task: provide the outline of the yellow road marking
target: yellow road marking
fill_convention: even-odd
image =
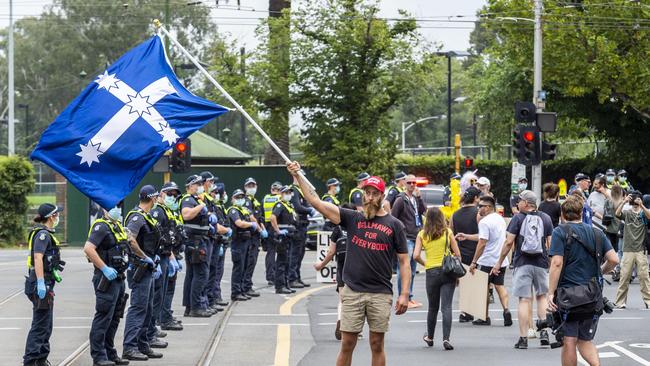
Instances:
[[[289,366],[290,355],[291,333],[290,325],[286,324],[278,325],[277,332],[277,337],[275,357],[274,366]],[[329,285],[327,286],[323,286],[310,289],[300,293],[290,298],[281,305],[279,311],[279,315],[292,315],[292,307],[301,300],[318,291],[334,287],[334,285]]]

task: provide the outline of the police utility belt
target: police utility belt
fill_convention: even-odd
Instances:
[[[199,240],[204,238],[208,236],[209,230],[209,225],[204,226],[200,225],[192,224],[184,224],[184,226],[185,232],[190,239],[194,241],[198,239]]]

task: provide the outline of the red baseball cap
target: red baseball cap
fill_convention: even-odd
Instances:
[[[385,182],[380,177],[376,176],[371,176],[371,177],[365,180],[362,187],[363,188],[370,186],[375,188],[383,194],[385,191]]]

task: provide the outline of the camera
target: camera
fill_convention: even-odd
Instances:
[[[637,200],[635,199],[641,199],[642,197],[639,191],[633,191],[629,193],[630,199],[630,204],[632,205],[636,205],[635,201]]]
[[[603,297],[603,311],[608,314],[611,314],[616,307],[616,305],[606,297]]]

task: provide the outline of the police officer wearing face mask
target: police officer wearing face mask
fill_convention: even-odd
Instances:
[[[628,176],[627,172],[623,169],[620,169],[617,174],[616,181],[621,187],[625,192],[629,192],[634,191],[634,189],[630,182],[628,180]]]
[[[224,209],[219,197],[217,185],[212,183],[208,191],[209,198],[212,205],[213,214],[216,218],[216,224],[214,224],[215,229],[218,234],[214,236],[214,247],[210,259],[208,283],[206,291],[209,309],[214,313],[225,310],[219,306],[227,306],[229,303],[222,301],[220,283],[223,276],[223,271],[225,255],[225,251],[227,243],[232,234],[232,230],[229,226],[229,223],[225,215]]]
[[[212,288],[210,281],[211,277],[213,280],[215,276],[215,266],[213,260],[217,258],[212,256],[216,249],[215,247],[220,236],[218,232],[218,226],[215,203],[213,198],[209,190],[214,189],[215,185],[214,181],[216,180],[213,174],[207,170],[199,174],[203,181],[203,191],[200,195],[200,199],[205,203],[208,211],[209,229],[209,233],[205,240],[206,240],[208,271],[208,276],[205,284],[205,288],[202,290],[201,299],[202,306],[205,306],[207,313],[216,314],[220,309],[214,303],[210,303],[208,294]]]
[[[173,316],[172,304],[175,292],[178,273],[182,271],[184,267],[184,245],[187,236],[183,224],[182,218],[180,214],[180,203],[181,191],[179,186],[173,182],[164,184],[162,190],[166,191],[165,204],[170,210],[172,214],[174,223],[174,243],[172,251],[175,261],[170,261],[170,264],[174,266],[175,273],[171,277],[168,268],[168,279],[166,287],[166,292],[163,298],[163,305],[160,318],[162,330],[172,330],[178,327],[167,327],[175,323],[182,326],[182,320]]]
[[[59,222],[59,213],[63,209],[52,204],[44,203],[38,209],[38,216],[34,217],[35,226],[30,233],[28,239],[28,274],[25,285],[25,294],[32,303],[33,307],[31,328],[28,334],[23,361],[24,366],[32,366],[49,365],[48,357],[50,352],[49,340],[52,333],[53,318],[54,284],[61,281],[59,273],[65,264],[61,259],[58,240],[54,236],[55,228]]]
[[[207,311],[207,303],[203,297],[209,275],[208,252],[208,243],[207,239],[210,229],[208,208],[200,196],[204,193],[203,178],[198,175],[190,175],[186,181],[186,194],[181,197],[181,213],[187,238],[185,245],[185,258],[187,270],[183,290],[183,306],[185,306],[185,316],[196,317],[209,317],[214,314]]]
[[[125,224],[131,246],[131,250],[134,255],[131,259],[131,265],[127,272],[127,279],[131,294],[131,300],[125,323],[122,358],[129,360],[146,360],[150,358],[161,358],[163,354],[153,351],[150,345],[166,346],[166,342],[160,341],[155,337],[149,337],[148,330],[153,312],[153,301],[154,277],[158,277],[161,273],[160,268],[154,260],[158,253],[161,235],[160,225],[149,215],[159,194],[154,186],[146,185],[139,190],[139,204],[132,210],[128,212],[125,218]]]
[[[264,220],[265,228],[269,234],[273,232],[270,220],[271,215],[276,203],[281,199],[280,191],[283,186],[280,182],[276,181],[271,186],[269,194],[265,195],[263,200]],[[270,287],[275,284],[274,270],[275,272],[275,258],[276,254],[275,241],[270,235],[264,240],[262,240],[262,244],[263,248],[266,252],[265,261],[265,272],[267,283]]]
[[[296,177],[293,184],[291,185],[292,191],[292,195],[291,202],[293,207],[297,214],[297,232],[295,237],[289,250],[289,288],[302,288],[312,286],[308,283],[305,283],[301,277],[301,266],[304,256],[307,237],[307,230],[309,223],[308,216],[314,216],[316,211],[305,199],[304,195],[297,183]],[[304,176],[304,171],[301,172]]]
[[[246,194],[244,206],[251,212],[256,223],[258,224],[260,231],[253,233],[251,242],[251,246],[248,251],[246,266],[244,277],[244,286],[243,291],[250,297],[259,297],[260,293],[253,290],[253,284],[252,279],[259,254],[259,249],[261,244],[261,240],[266,240],[268,237],[268,232],[264,226],[264,215],[263,208],[259,201],[254,197],[257,192],[257,184],[254,178],[250,177],[245,180],[244,185],[245,192]]]
[[[614,169],[610,168],[606,171],[605,175],[607,184],[607,189],[611,189],[615,183],[616,177],[616,173]]]
[[[240,189],[236,189],[232,195],[232,201],[233,205],[228,210],[228,216],[232,227],[234,231],[232,240],[231,255],[233,265],[231,283],[231,300],[236,301],[245,301],[250,299],[245,290],[245,270],[247,266],[248,251],[251,246],[251,242],[253,234],[260,231],[253,215],[245,206],[245,193]]]
[[[292,243],[297,233],[297,226],[296,213],[291,203],[292,195],[292,189],[288,186],[284,186],[281,190],[281,200],[275,204],[270,217],[270,222],[274,233],[273,237],[276,242],[275,279],[274,283],[276,294],[289,294],[296,291],[289,287],[289,265],[287,252],[294,244]]]
[[[176,242],[176,226],[179,224],[173,212],[178,206],[177,201],[180,195],[180,190],[175,182],[168,182],[163,185],[158,200],[151,211],[151,216],[160,224],[162,231],[162,236],[161,245],[159,253],[160,260],[159,264],[161,272],[160,277],[154,280],[153,316],[149,328],[149,337],[152,337],[159,333],[156,328],[156,324],[160,324],[163,330],[181,331],[184,327],[178,322],[174,322],[170,310],[163,311],[167,303],[172,304],[166,298],[168,295],[167,287],[169,284],[169,278],[175,276],[180,266],[173,252]]]
[[[225,192],[225,185],[220,182],[215,184],[215,189],[211,193],[213,196],[216,203],[218,221],[220,225],[230,229],[226,234],[222,235],[222,240],[220,246],[219,244],[218,256],[216,260],[216,264],[214,280],[209,280],[212,285],[212,290],[209,294],[209,300],[218,306],[227,306],[229,303],[222,298],[221,283],[224,274],[226,253],[233,232],[230,226],[230,221],[227,216],[225,207],[225,203],[227,199],[227,195]]]
[[[333,204],[337,206],[341,206],[341,203],[337,197],[337,196],[340,191],[340,181],[335,178],[329,178],[326,183],[327,189],[327,193],[322,196],[322,200]],[[333,225],[330,221],[326,219],[323,227],[323,231],[333,231],[336,225]]]
[[[121,223],[122,217],[122,209],[119,205],[105,212],[102,218],[96,219],[92,225],[83,252],[95,268],[92,280],[96,298],[95,313],[92,323],[89,340],[93,365],[98,366],[128,365],[129,361],[120,358],[114,344],[114,339],[120,320],[124,314],[129,294],[125,294],[125,275],[129,262],[129,246],[127,234]]]

